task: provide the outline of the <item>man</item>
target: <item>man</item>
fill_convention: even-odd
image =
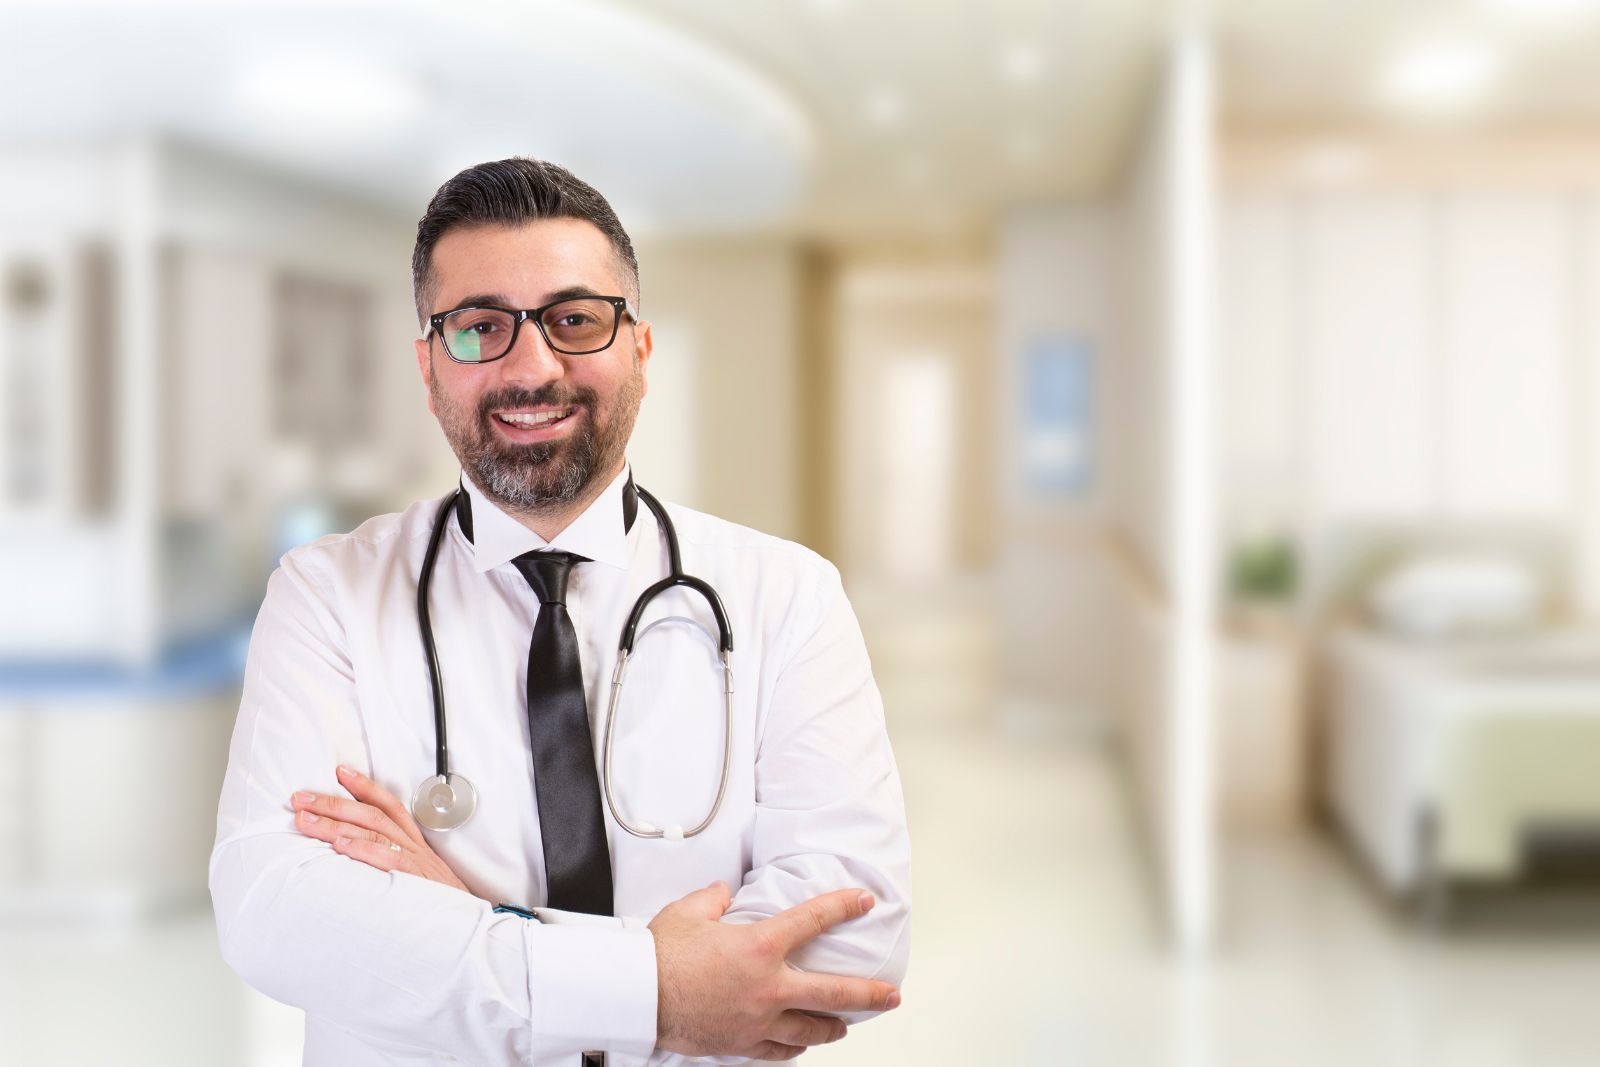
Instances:
[[[620,632],[638,595],[669,573],[664,529],[634,482],[625,455],[653,352],[630,241],[603,197],[560,167],[514,158],[467,169],[440,188],[419,226],[412,273],[423,336],[415,350],[429,405],[462,465],[461,493],[448,513],[429,500],[287,553],[271,580],[255,627],[209,874],[224,959],[257,989],[306,1011],[306,1064],[667,1063],[684,1056],[783,1059],[844,1035],[846,1022],[897,1006],[909,945],[909,853],[897,775],[861,636],[833,567],[806,549],[679,507],[668,508],[686,570],[720,594],[733,640],[733,715],[726,738],[714,612],[691,588],[669,587],[644,613],[608,757],[603,748]],[[421,829],[411,790],[436,772],[443,749],[451,772],[476,785],[477,809],[458,829]],[[431,681],[416,614],[420,567],[441,521],[427,602],[448,716],[448,750],[435,734]],[[669,830],[643,838],[646,817]]]

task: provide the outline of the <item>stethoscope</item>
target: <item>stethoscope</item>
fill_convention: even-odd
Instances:
[[[720,597],[706,581],[683,573],[676,531],[663,506],[652,494],[629,483],[628,487],[654,512],[668,547],[670,574],[647,588],[636,601],[622,631],[607,711],[601,777],[605,801],[615,821],[635,837],[678,840],[696,836],[707,828],[721,808],[729,779],[733,731],[732,633]],[[723,759],[719,788],[707,815],[688,831],[677,825],[661,828],[647,822],[633,823],[622,811],[612,789],[612,752],[619,704],[628,662],[637,638],[655,626],[670,622],[697,623],[679,616],[664,617],[639,632],[638,625],[651,599],[678,585],[700,592],[709,605],[717,622],[719,654],[723,669],[725,714]],[[439,508],[419,573],[417,615],[431,681],[436,735],[436,773],[419,783],[413,796],[412,813],[423,828],[445,831],[461,827],[477,808],[477,790],[466,778],[449,770],[446,737],[446,718],[441,674],[430,621],[428,591],[444,528],[463,491],[459,486]]]

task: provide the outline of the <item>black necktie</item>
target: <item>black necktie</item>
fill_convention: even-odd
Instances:
[[[529,552],[512,560],[542,603],[530,643],[527,678],[528,713],[537,803],[544,853],[549,907],[601,915],[613,914],[612,874],[576,633],[564,601],[572,564],[589,561],[584,557],[564,552]]]

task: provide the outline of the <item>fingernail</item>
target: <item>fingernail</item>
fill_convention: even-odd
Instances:
[[[350,838],[342,836],[337,838],[335,843],[336,847],[341,848],[346,847],[350,842]]]
[[[890,1011],[896,1008],[901,1004],[901,997],[898,990],[890,993],[887,999],[887,1007]]]
[[[301,811],[299,814],[305,822],[316,822],[319,816],[309,811]]]
[[[862,912],[866,912],[873,907],[875,902],[873,896],[869,893],[862,893],[858,899],[859,906]]]
[[[359,777],[357,772],[345,765],[338,765],[337,770],[340,776],[354,778]]]
[[[304,791],[294,793],[293,797],[294,801],[305,804],[312,803],[315,799],[315,794]]]

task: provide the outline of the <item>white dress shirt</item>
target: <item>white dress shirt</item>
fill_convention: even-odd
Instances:
[[[417,783],[436,772],[434,714],[416,614],[416,579],[440,500],[429,500],[288,552],[271,578],[256,622],[220,805],[209,877],[223,958],[256,989],[307,1012],[304,1064],[320,1067],[442,1063],[575,1065],[582,1050],[606,1050],[611,1067],[682,1062],[677,1055],[655,1051],[657,979],[653,937],[644,925],[665,905],[720,878],[735,891],[726,921],[757,921],[828,890],[860,885],[877,895],[877,907],[810,943],[791,960],[802,969],[901,981],[909,952],[909,849],[899,781],[863,639],[834,567],[806,548],[673,505],[684,569],[720,592],[734,635],[733,768],[721,812],[701,836],[679,841],[633,838],[606,812],[617,918],[563,925],[492,912],[492,903],[543,906],[546,891],[526,713],[526,659],[539,602],[510,559],[548,544],[486,499],[466,477],[474,540],[451,518],[431,581],[430,608],[446,698],[450,769],[476,785],[478,812],[460,829],[426,833],[431,846],[475,895],[345,857],[295,829],[289,796],[299,789],[346,796],[334,773],[341,761],[369,775],[409,805]],[[714,637],[680,621],[644,633],[630,660],[613,753],[614,792],[630,821],[693,827],[711,806],[721,771],[724,715]],[[624,473],[547,546],[591,558],[573,569],[566,601],[578,636],[597,760],[621,627],[640,592],[668,573],[666,546],[654,516],[641,501],[631,531],[623,528]],[[717,630],[703,598],[677,588],[654,599],[643,623],[677,615]]]

